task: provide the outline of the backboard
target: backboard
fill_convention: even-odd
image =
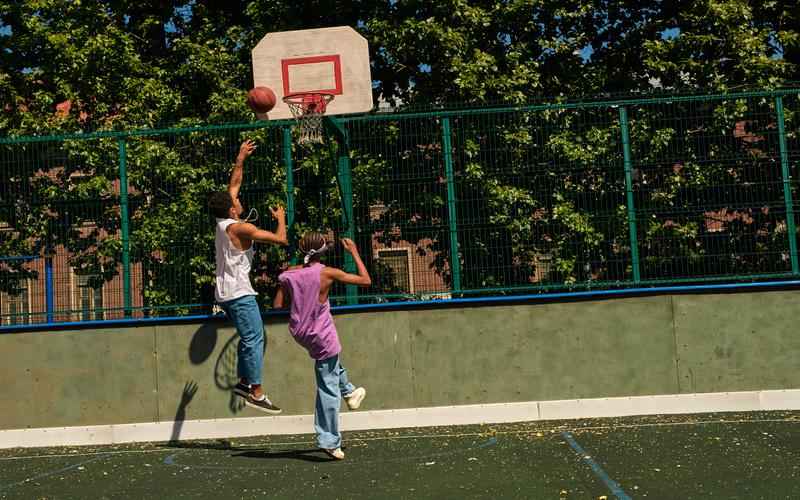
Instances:
[[[293,117],[283,99],[286,95],[307,92],[326,92],[334,95],[334,99],[327,107],[325,115],[334,115],[366,112],[373,109],[372,90],[368,45],[366,40],[349,26],[269,33],[263,37],[252,51],[252,58],[254,86],[266,86],[273,90],[277,98],[276,106],[266,115],[270,119],[284,119]]]

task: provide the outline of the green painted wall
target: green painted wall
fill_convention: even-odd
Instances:
[[[800,308],[796,292],[662,296],[577,302],[407,311],[357,313],[335,316],[344,348],[342,358],[352,381],[369,389],[364,409],[384,409],[461,404],[787,388],[800,388],[800,337],[793,331]],[[162,421],[261,415],[231,396],[230,388],[236,379],[236,333],[229,324],[214,323],[7,334],[0,335],[0,376],[4,382],[0,395],[0,429]],[[315,392],[311,358],[289,337],[284,320],[270,320],[264,382],[270,395],[289,414],[312,414]]]

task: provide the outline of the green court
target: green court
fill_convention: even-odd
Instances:
[[[756,413],[645,417],[353,432],[345,434],[347,459],[342,462],[331,461],[315,449],[311,436],[272,436],[231,440],[14,450],[0,451],[0,498],[277,498],[296,499],[325,497],[347,499],[390,498],[427,499],[460,498],[610,499],[617,498],[681,499],[700,498],[799,498],[800,486],[800,412],[761,412]]]

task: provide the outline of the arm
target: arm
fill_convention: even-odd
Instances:
[[[233,169],[229,183],[228,190],[233,200],[237,198],[242,183],[243,175],[243,168],[245,160],[252,154],[256,147],[252,141],[247,140],[242,143],[235,163]]]
[[[285,290],[283,285],[280,285],[276,293],[273,303],[273,308],[277,309],[281,309],[289,306],[290,300],[291,300],[289,294]]]
[[[330,269],[330,277],[334,280],[345,284],[349,284],[361,286],[370,286],[372,282],[369,274],[361,258],[357,248],[354,242],[346,237],[341,240],[344,249],[351,254],[357,267],[357,275],[348,273],[338,269]]]
[[[255,225],[248,223],[244,223],[232,225],[230,231],[241,241],[247,240],[256,242],[267,243],[284,246],[288,244],[285,221],[284,220],[282,225],[280,221],[278,230],[274,233],[270,231],[259,229]]]

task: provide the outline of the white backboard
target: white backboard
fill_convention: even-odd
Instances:
[[[268,114],[268,119],[281,119],[292,118],[291,112],[282,99],[286,94],[320,91],[332,93],[335,97],[327,107],[326,115],[333,115],[368,112],[373,109],[372,88],[368,45],[366,39],[348,26],[269,33],[263,37],[252,51],[252,58],[254,86],[266,86],[273,90],[277,98],[276,106]]]

